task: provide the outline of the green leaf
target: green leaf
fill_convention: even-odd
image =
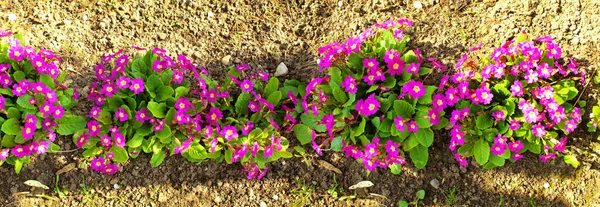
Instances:
[[[190,89],[188,87],[180,86],[175,89],[175,98],[177,99],[181,97],[186,96],[189,92]]]
[[[128,152],[122,147],[114,146],[110,148],[109,151],[110,152],[114,153],[114,156],[113,161],[117,163],[122,163],[127,161],[129,157],[128,154]]]
[[[152,114],[155,118],[164,118],[165,116],[166,104],[164,103],[160,103],[160,104],[153,101],[150,101],[147,107],[148,109]]]
[[[391,170],[392,174],[396,175],[400,174],[402,167],[402,165],[398,164],[393,164],[389,166],[390,170]]]
[[[393,105],[395,113],[395,115],[398,115],[405,119],[408,118],[412,117],[412,116],[415,112],[415,111],[412,105],[409,103],[403,100],[395,100]]]
[[[246,92],[242,92],[237,98],[237,100],[235,104],[236,113],[239,115],[241,114],[245,114],[248,110],[248,106],[250,99],[250,93]]]
[[[418,103],[423,104],[431,104],[432,100],[432,96],[435,91],[438,88],[434,86],[426,86],[424,87],[426,91],[424,95],[418,99]]]
[[[401,207],[409,207],[409,203],[408,202],[404,200],[400,200],[398,203],[398,206]]]
[[[472,150],[474,155],[477,162],[478,163],[483,166],[486,162],[487,164],[490,154],[490,147],[488,143],[485,139],[479,139],[474,145]]]
[[[570,155],[565,155],[564,158],[564,162],[568,164],[569,164],[575,168],[577,168],[579,165],[580,164],[577,158],[576,159],[576,155],[568,154]]]
[[[7,114],[8,112],[7,118],[12,118],[19,119],[21,118],[21,114],[20,110],[15,107],[10,107],[9,109],[8,107]]]
[[[3,138],[2,139],[1,144],[2,148],[11,148],[15,146],[16,144],[14,140],[16,136],[12,135],[5,134]]]
[[[272,93],[278,90],[279,85],[279,81],[276,77],[272,77],[267,84],[265,88],[265,92],[264,94],[267,98]]]
[[[303,146],[304,145],[310,143],[312,139],[312,129],[307,126],[303,124],[299,124],[295,126],[294,125],[293,131],[294,131],[297,138]]]
[[[106,109],[102,109],[99,114],[98,118],[96,118],[96,120],[105,125],[110,125],[112,122],[112,114]]]
[[[91,147],[93,148],[89,148],[82,152],[82,155],[85,157],[90,157],[95,156],[101,153],[102,152],[102,148],[98,147]]]
[[[10,135],[15,135],[20,134],[21,130],[20,126],[20,122],[15,118],[13,118],[6,120],[2,125],[2,129],[1,127],[2,132],[3,132]]]
[[[332,92],[335,99],[340,103],[346,103],[348,99],[345,92],[338,86],[339,87],[332,87]]]
[[[421,169],[423,169],[426,165],[428,161],[428,148],[421,145],[418,145],[410,150],[410,157],[416,168]]]
[[[160,151],[153,153],[152,157],[151,158],[150,163],[152,167],[156,167],[160,165],[164,160],[165,156],[165,154],[161,149]]]
[[[150,92],[154,92],[159,88],[163,86],[163,84],[160,78],[156,75],[150,75],[146,81],[145,86],[147,91]]]
[[[144,136],[136,133],[133,137],[126,142],[126,145],[131,148],[136,148],[140,146],[141,146],[143,139],[144,141]]]
[[[488,129],[489,128],[493,125],[494,121],[494,120],[490,115],[486,114],[487,115],[479,116],[477,117],[476,122],[476,127],[482,130],[484,129]]]
[[[156,101],[161,102],[172,96],[174,93],[174,89],[168,86],[162,86],[158,88],[156,92]]]
[[[431,146],[433,143],[434,138],[434,134],[432,130],[428,128],[422,128],[418,129],[417,133],[415,133],[415,135],[419,143],[424,146],[427,147]]]
[[[489,160],[491,164],[492,163],[496,166],[504,166],[505,162],[505,159],[501,157],[494,155],[490,155],[490,156]]]
[[[65,115],[60,119],[56,122],[58,126],[56,132],[61,135],[70,135],[75,133],[76,132],[85,128],[87,123],[84,117],[73,115]]]
[[[267,101],[270,103],[275,105],[279,104],[280,101],[282,97],[282,95],[281,91],[276,91],[272,93],[268,96]]]
[[[173,120],[177,110],[175,110],[177,109],[173,107],[168,110],[164,120],[166,124],[172,124],[173,122]]]
[[[419,117],[415,119],[416,123],[419,128],[429,128],[434,125],[432,123],[431,125],[430,119],[425,117]]]
[[[382,83],[383,87],[388,88],[394,88],[394,85],[395,87],[397,81],[395,77],[391,76],[390,77],[386,77],[386,78],[383,84]]]
[[[20,161],[20,159],[16,159],[15,162],[14,166],[15,168],[15,172],[16,174],[20,174],[20,170],[21,171],[23,166],[23,162]]]
[[[359,126],[358,126],[355,128],[353,128],[353,132],[354,136],[358,136],[362,135],[365,129],[366,124],[366,120],[365,118],[361,118],[361,122],[360,122]]]
[[[40,82],[41,82],[45,85],[52,89],[56,88],[56,83],[55,83],[53,78],[47,74],[41,74],[39,78]]]
[[[337,84],[341,84],[342,80],[341,73],[340,69],[335,67],[331,67],[327,70],[329,70],[330,78],[331,76],[331,81],[337,83]]]
[[[171,142],[172,134],[171,130],[169,126],[170,125],[164,125],[163,129],[160,132],[156,133],[156,135],[160,140],[160,142],[165,144]]]
[[[425,192],[424,190],[420,190],[416,192],[416,198],[420,200],[423,200],[425,196]]]
[[[26,78],[26,76],[24,72],[22,71],[16,71],[12,74],[14,75],[12,75],[16,82],[18,82]]]
[[[335,137],[333,141],[331,143],[331,149],[337,152],[341,151],[342,145],[342,137]]]
[[[519,43],[524,42],[528,40],[528,38],[527,34],[523,33],[519,33],[516,38],[517,43]]]
[[[120,107],[125,104],[123,100],[121,98],[114,96],[112,97],[107,99],[107,101],[109,108],[113,111],[117,111],[119,107]]]

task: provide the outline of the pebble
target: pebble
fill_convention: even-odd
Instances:
[[[16,15],[11,13],[12,14],[8,14],[8,17],[7,15],[9,22],[16,21],[17,17]]]
[[[232,59],[231,55],[228,55],[224,56],[221,60],[222,65],[226,65],[226,66],[231,64],[231,57]]]
[[[159,40],[163,40],[166,39],[167,35],[166,33],[159,33],[158,36]]]
[[[278,200],[279,199],[278,195],[273,195],[273,197],[271,197],[275,200]]]
[[[214,200],[216,203],[220,203],[221,202],[221,198],[218,196],[217,195],[214,199]]]
[[[261,201],[259,205],[261,206],[259,207],[265,207],[268,205],[263,201]]]
[[[276,71],[274,75],[277,77],[285,75],[288,73],[288,69],[286,65],[282,62],[277,66],[277,67]]]
[[[546,189],[550,187],[550,184],[547,182],[543,184],[543,187]]]
[[[214,17],[214,13],[211,11],[209,11],[207,15],[210,19],[211,18]]]
[[[82,18],[85,22],[86,21],[88,20],[88,16],[87,15],[83,15]]]
[[[343,6],[343,2],[341,1],[338,2],[338,7],[342,7]]]
[[[419,1],[415,1],[414,0],[413,5],[416,9],[422,9],[422,3]]]
[[[430,181],[430,185],[436,189],[438,189],[440,185],[440,184],[438,180],[434,178],[434,179]]]

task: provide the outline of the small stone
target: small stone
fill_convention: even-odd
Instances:
[[[166,39],[167,35],[166,33],[159,33],[158,36],[159,40],[163,40]]]
[[[71,25],[72,21],[68,20],[65,20],[63,21],[65,25]]]
[[[277,66],[277,67],[276,71],[274,75],[277,77],[285,75],[288,73],[288,69],[286,65],[282,62]]]
[[[434,179],[430,181],[431,186],[435,188],[436,189],[438,189],[440,184],[438,180],[434,178]]]
[[[415,1],[414,3],[413,1],[413,6],[417,9],[422,9],[422,3],[419,1]]]
[[[119,189],[120,187],[120,185],[116,183],[113,185],[114,190],[115,189]]]
[[[82,17],[83,20],[86,21],[88,20],[88,16],[84,14]]]
[[[7,15],[9,22],[16,21],[17,17],[16,15],[11,13],[12,14],[8,14],[8,17]]]
[[[115,178],[111,179],[109,183],[112,185],[113,185],[119,182],[119,179],[118,178]]]
[[[237,58],[236,58],[232,61],[236,64],[240,64],[242,62],[241,59]]]
[[[543,187],[546,189],[550,187],[550,184],[547,182],[543,184]]]
[[[259,205],[261,206],[259,207],[265,207],[268,205],[263,201],[261,201]]]
[[[221,60],[222,65],[226,65],[227,66],[231,64],[231,57],[232,59],[231,55],[228,55],[224,56]]]
[[[215,204],[216,203],[220,203],[221,202],[221,198],[218,196],[217,195],[214,199]]]
[[[211,11],[209,11],[207,15],[210,19],[211,18],[214,17],[214,13]]]
[[[341,1],[338,2],[338,7],[342,7],[343,6],[343,2]]]
[[[273,197],[271,197],[275,200],[278,200],[279,199],[278,195],[273,195]]]

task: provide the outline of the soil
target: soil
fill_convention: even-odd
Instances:
[[[71,70],[71,86],[86,94],[92,78],[93,66],[106,54],[134,45],[148,48],[161,47],[172,53],[178,52],[192,57],[196,64],[206,67],[216,78],[228,66],[246,62],[253,67],[273,74],[278,64],[285,63],[290,71],[285,77],[306,81],[318,75],[316,49],[325,43],[355,35],[375,22],[406,17],[415,21],[415,26],[406,33],[412,36],[411,45],[419,48],[425,56],[437,58],[449,66],[471,47],[483,42],[485,50],[497,47],[523,30],[535,36],[550,35],[563,47],[563,53],[575,58],[590,76],[600,65],[600,27],[598,23],[600,2],[589,0],[453,1],[423,0],[417,9],[413,1],[397,0],[324,1],[320,0],[266,1],[238,1],[170,0],[161,1],[145,0],[111,0],[53,1],[8,0],[0,2],[0,28],[24,34],[30,44],[57,52],[64,59],[61,68]],[[148,156],[143,155],[123,165],[123,171],[111,176],[97,174],[84,166],[60,175],[57,183],[55,172],[71,163],[79,166],[83,161],[79,151],[45,155],[37,158],[18,175],[8,165],[0,166],[0,174],[7,177],[0,179],[0,206],[396,206],[399,200],[413,201],[417,191],[423,189],[427,195],[418,205],[434,206],[600,206],[600,146],[596,139],[599,134],[589,134],[581,126],[571,138],[569,150],[577,155],[582,165],[575,169],[561,161],[542,164],[536,156],[528,155],[522,160],[497,169],[482,170],[473,163],[466,168],[459,166],[448,149],[447,134],[437,134],[427,168],[420,170],[408,165],[397,176],[384,169],[377,169],[368,176],[362,165],[337,153],[325,152],[325,156],[283,160],[269,165],[270,171],[263,180],[247,180],[239,165],[228,165],[212,162],[190,163],[180,156],[169,157],[160,167],[150,168]],[[343,196],[355,195],[348,188],[361,180],[371,180],[375,185],[368,190],[386,197],[339,200]],[[27,197],[13,194],[30,189],[22,183],[27,180],[37,180],[51,187],[43,193],[51,197]],[[580,99],[588,101],[587,112],[596,101],[599,86],[589,84]],[[339,175],[317,164],[317,160],[327,161],[342,171]],[[91,103],[82,100],[74,113],[86,115]],[[65,151],[75,147],[69,138],[63,137],[58,141]],[[332,185],[339,185],[335,195],[328,192]],[[440,183],[437,189],[429,183],[435,179]],[[231,56],[229,61],[223,60],[224,56]]]

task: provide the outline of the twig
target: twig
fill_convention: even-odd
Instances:
[[[78,150],[80,149],[72,149],[70,150],[56,151],[52,153],[66,153],[73,152]]]

